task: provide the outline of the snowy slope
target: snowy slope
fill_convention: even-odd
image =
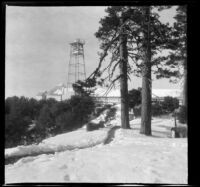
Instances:
[[[43,140],[40,144],[36,145],[22,146],[18,146],[14,148],[11,148],[5,149],[5,157],[6,159],[11,157],[20,156],[34,155],[38,154],[51,153],[69,150],[84,148],[93,146],[103,142],[106,138],[107,137],[107,133],[109,129],[101,129],[97,131],[93,131],[87,132],[87,131],[83,129],[79,129],[79,130],[66,133],[53,137]]]
[[[182,184],[187,184],[187,138],[182,138],[176,139],[170,138],[170,129],[173,125],[173,119],[157,118],[152,119],[152,136],[147,136],[139,134],[140,122],[141,119],[135,119],[131,121],[131,130],[126,130],[119,128],[115,130],[113,141],[109,142],[108,144],[98,143],[98,145],[91,147],[88,142],[96,142],[97,139],[101,140],[105,138],[105,134],[106,130],[99,130],[88,132],[85,135],[84,129],[77,131],[74,135],[68,136],[68,141],[67,142],[65,134],[52,138],[47,139],[42,143],[50,145],[64,146],[70,142],[76,142],[76,145],[88,145],[87,148],[70,150],[55,153],[50,155],[44,154],[37,156],[31,156],[25,157],[13,164],[5,165],[5,183],[24,182],[92,182],[137,183],[159,183]],[[118,111],[115,120],[110,122],[114,125],[120,125],[120,108],[118,105]],[[84,140],[89,138],[91,141]]]
[[[18,146],[13,148],[9,148],[5,149],[5,158],[8,159],[15,157],[19,157],[31,155],[36,155],[46,153],[51,153],[63,151],[67,150],[80,149],[84,148],[91,147],[104,142],[107,138],[110,128],[99,129],[98,131],[86,131],[86,124],[84,127],[72,132],[65,133],[48,138],[44,140],[40,143],[38,145],[34,144],[26,146]],[[97,124],[101,121],[105,121],[106,114],[108,110],[104,110],[96,119],[91,120],[92,123]],[[118,105],[118,109],[119,111],[119,107]]]

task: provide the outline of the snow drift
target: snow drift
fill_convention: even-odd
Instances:
[[[73,132],[59,135],[45,140],[35,149],[43,153],[50,150],[57,150],[62,152],[55,152],[55,154],[43,154],[36,156],[29,156],[21,159],[14,163],[5,166],[5,183],[32,182],[85,182],[132,183],[187,184],[188,171],[187,158],[187,138],[171,138],[170,130],[174,125],[174,120],[169,118],[152,118],[152,136],[146,136],[139,133],[141,118],[130,121],[131,129],[126,130],[119,128],[115,128],[113,135],[113,140],[106,144],[103,144],[111,131],[107,128],[97,130],[88,132],[83,128]],[[22,148],[16,147],[6,151],[7,156],[16,155],[22,152],[28,152],[28,148]],[[117,106],[116,118],[108,122],[115,127],[120,127],[120,106]],[[34,145],[31,145],[29,150],[33,153],[33,149]],[[71,149],[72,147],[77,149]]]
[[[93,131],[86,131],[86,126],[75,131],[70,132],[58,135],[54,137],[48,138],[44,140],[40,143],[37,145],[19,146],[12,148],[5,149],[5,159],[11,158],[14,157],[18,157],[48,153],[52,153],[57,152],[68,150],[79,149],[90,147],[102,143],[106,140],[108,136],[109,128],[105,128]],[[92,123],[97,125],[101,121],[105,122],[105,120],[108,110],[106,110],[96,118],[90,121]]]
[[[51,153],[63,151],[68,150],[79,149],[93,146],[101,143],[104,142],[107,136],[107,133],[109,129],[101,129],[97,131],[93,131],[87,132],[87,131],[83,129],[79,129],[79,130],[59,135],[44,140],[40,143],[37,145],[22,146],[18,146],[14,148],[10,148],[5,150],[5,159],[13,157],[26,156],[31,155],[35,155],[47,153]]]

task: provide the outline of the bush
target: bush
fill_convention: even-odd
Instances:
[[[48,134],[50,131],[50,130],[54,125],[54,120],[48,105],[46,104],[45,104],[40,111],[40,114],[38,118],[38,122],[40,125],[41,126],[45,127],[42,129],[45,129],[47,136]]]
[[[12,147],[17,145],[22,144],[25,135],[26,137],[27,133],[26,131],[31,121],[31,116],[30,118],[31,113],[30,111],[31,109],[28,104],[30,99],[23,97],[18,98],[20,97],[13,96],[15,97],[11,97],[7,98],[5,103],[6,105],[5,118],[6,116],[5,125],[5,147]]]
[[[141,98],[142,100],[141,95],[141,88],[137,88],[139,89],[133,89],[128,92],[129,102],[129,108],[135,108],[133,107],[137,106],[141,104]]]
[[[156,103],[153,103],[152,106],[151,110],[152,114],[152,116],[159,116],[163,114],[164,114],[163,108],[161,103],[160,105],[157,101]]]
[[[178,121],[181,123],[187,123],[187,110],[186,106],[181,106],[179,112],[177,114]]]
[[[88,119],[90,114],[94,111],[94,106],[95,108],[94,102],[92,98],[88,96],[83,96],[75,95],[77,96],[72,96],[70,100],[69,101],[70,107],[71,105],[71,110],[74,115],[76,115],[76,120],[80,121],[81,123],[82,121],[82,124]]]
[[[23,144],[31,144],[40,141],[48,136],[55,135],[61,132],[66,131],[71,131],[82,126],[89,119],[89,115],[94,111],[94,104],[93,99],[89,96],[74,96],[70,99],[65,101],[59,102],[53,99],[42,100],[38,101],[32,98],[18,97],[15,96],[13,97],[6,98],[5,103],[5,118],[6,116],[5,125],[5,146],[6,148],[15,146]],[[30,129],[33,120],[35,124],[33,128]]]
[[[164,101],[162,102],[162,106],[163,110],[167,111],[165,112],[168,113],[173,112],[175,109],[179,107],[179,100],[176,98],[172,98],[174,97],[166,96],[168,97],[164,97]]]
[[[56,130],[55,128],[56,133],[63,132],[70,130],[74,127],[72,126],[76,126],[75,125],[71,123],[74,122],[74,117],[71,112],[64,112],[62,113],[56,117]]]

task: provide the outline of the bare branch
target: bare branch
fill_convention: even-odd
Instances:
[[[121,75],[118,76],[113,80],[109,86],[109,87],[106,91],[103,96],[107,96],[107,95],[111,90],[113,87],[115,82],[120,79]]]
[[[112,77],[115,70],[117,66],[118,64],[119,66],[120,61],[120,59],[114,66],[111,73],[111,77]]]
[[[101,67],[102,63],[104,59],[107,55],[109,53],[107,53],[110,47],[114,42],[115,41],[117,40],[119,36],[116,37],[117,33],[117,31],[116,31],[110,42],[109,42],[104,50],[104,53],[101,55],[98,67],[96,69],[87,79],[91,78],[91,77],[96,75],[99,71],[99,70]]]

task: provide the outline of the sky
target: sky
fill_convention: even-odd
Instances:
[[[94,34],[98,29],[100,25],[99,23],[100,19],[106,15],[105,10],[106,7],[100,6],[96,6],[58,7],[34,7],[6,6],[6,43],[5,74],[5,97],[14,96],[14,95],[18,96],[35,97],[36,94],[41,91],[48,90],[61,83],[67,83],[68,66],[70,54],[70,47],[69,43],[78,38],[85,40],[84,50],[85,54],[86,76],[90,75],[98,65],[99,57],[97,53],[99,50],[100,43]],[[175,89],[180,88],[180,84],[171,84],[168,80],[162,79],[152,83],[153,88]],[[161,21],[166,22],[173,23],[173,17],[175,14],[175,7],[171,8],[171,9],[163,11],[160,18]],[[141,79],[134,77],[129,84],[129,89],[134,88],[141,87]]]

